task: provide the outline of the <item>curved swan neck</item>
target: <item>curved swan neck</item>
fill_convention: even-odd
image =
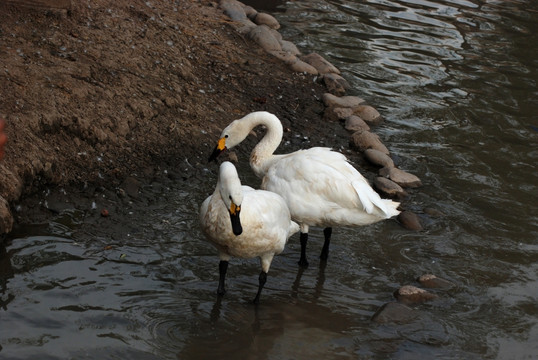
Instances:
[[[263,177],[272,162],[277,156],[273,154],[281,142],[283,135],[283,128],[279,119],[273,114],[266,112],[254,112],[244,117],[243,120],[248,123],[251,130],[260,125],[264,125],[267,129],[264,136],[254,148],[250,157],[250,164],[253,170],[258,177]]]

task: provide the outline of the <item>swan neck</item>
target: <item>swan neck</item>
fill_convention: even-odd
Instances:
[[[283,134],[283,129],[280,120],[274,115],[267,113],[263,113],[258,116],[253,117],[251,121],[252,129],[260,125],[266,126],[266,132],[264,136],[254,148],[250,157],[250,164],[255,173],[259,177],[263,177],[275,156],[273,154],[281,142]]]

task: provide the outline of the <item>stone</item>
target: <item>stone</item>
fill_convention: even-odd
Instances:
[[[419,231],[423,230],[423,227],[418,216],[413,212],[408,210],[405,210],[400,213],[397,217],[397,219],[402,225],[404,227],[407,229],[415,231]]]
[[[312,53],[307,55],[302,56],[300,59],[308,63],[316,68],[320,74],[325,74],[329,73],[340,74],[340,72],[337,68],[324,58],[320,55],[316,53]]]
[[[248,34],[249,37],[259,45],[267,52],[274,51],[281,51],[282,49],[279,42],[273,35],[269,27],[265,25],[259,25],[252,29]]]
[[[292,71],[300,73],[305,73],[313,75],[318,75],[318,71],[312,66],[304,62],[298,58],[297,57],[296,61],[287,64],[290,68]]]
[[[288,64],[296,62],[298,59],[295,55],[290,53],[283,50],[278,50],[276,51],[268,51],[268,53],[269,53],[285,63]]]
[[[328,121],[337,121],[342,120],[348,117],[352,114],[352,110],[348,108],[336,107],[332,107],[330,108],[326,108],[324,112],[324,119]]]
[[[350,87],[349,83],[341,76],[337,74],[333,73],[324,74],[322,79],[328,91],[334,95],[341,96],[345,94],[345,93]]]
[[[382,177],[376,177],[373,183],[375,188],[385,195],[392,198],[396,197],[401,198],[407,196],[407,194],[403,188],[394,182],[386,178]]]
[[[418,317],[418,313],[411,308],[403,304],[396,302],[389,302],[380,307],[372,317],[371,319],[373,322],[382,324],[387,323],[395,323],[402,324],[411,322]]]
[[[272,15],[265,13],[258,12],[256,16],[254,17],[253,22],[259,25],[266,25],[271,28],[276,30],[280,28],[280,25],[278,21]]]
[[[251,20],[255,19],[256,16],[258,12],[251,6],[241,3],[242,6],[245,13],[247,17]]]
[[[355,106],[354,113],[359,116],[366,122],[371,125],[377,125],[383,121],[383,119],[379,112],[376,109],[369,105],[360,105],[356,107]]]
[[[239,33],[244,36],[249,34],[253,29],[257,27],[257,25],[252,22],[252,21],[248,19],[244,19],[244,20],[238,20],[239,26],[237,29],[238,33]]]
[[[438,298],[438,296],[427,291],[411,285],[406,285],[395,291],[394,296],[401,302],[405,304],[416,304],[421,303],[432,300]]]
[[[365,158],[370,162],[375,165],[377,165],[383,167],[394,167],[394,163],[392,159],[386,154],[378,150],[374,149],[368,149],[364,151]]]
[[[330,93],[324,93],[322,96],[322,101],[326,107],[351,107],[353,108],[365,103],[365,100],[359,97],[355,96],[343,96],[339,97],[334,95]]]
[[[282,50],[297,56],[297,55],[301,55],[301,53],[299,49],[297,48],[295,44],[289,41],[283,40],[279,40]]]
[[[248,19],[244,9],[242,5],[239,1],[235,0],[221,0],[219,6],[228,17],[233,20],[238,21]]]
[[[448,289],[452,288],[456,285],[455,284],[447,280],[438,277],[432,274],[426,274],[421,276],[416,280],[423,286],[429,288],[435,288]]]
[[[366,122],[361,118],[360,117],[355,115],[352,115],[345,118],[345,122],[344,126],[346,130],[354,132],[359,131],[366,131],[370,130],[370,128]]]
[[[357,131],[351,135],[350,143],[351,147],[359,150],[360,151],[364,151],[371,148],[378,150],[387,155],[390,155],[389,151],[376,134],[374,134],[369,131]]]
[[[139,180],[131,176],[128,176],[124,181],[121,186],[130,197],[136,198],[138,197],[138,193],[141,186],[141,184]]]
[[[445,214],[439,210],[434,208],[429,207],[425,207],[427,208],[424,208],[424,213],[434,218],[440,218],[445,216]]]
[[[380,175],[388,178],[405,188],[406,187],[413,188],[420,187],[422,184],[420,179],[416,176],[408,173],[402,170],[395,167],[385,167],[379,170]]]

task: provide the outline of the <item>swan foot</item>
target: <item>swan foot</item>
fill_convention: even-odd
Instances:
[[[320,255],[320,259],[325,261],[328,259],[329,249],[332,231],[332,227],[328,227],[324,229],[324,237],[325,239],[323,247]]]
[[[307,268],[309,264],[306,258],[306,248],[308,240],[308,233],[302,233],[301,231],[300,235],[301,253],[299,263],[298,261],[299,266],[304,267],[302,268]]]
[[[262,290],[266,282],[267,278],[267,273],[263,271],[262,271],[259,276],[259,284],[258,291],[255,298],[254,298],[252,302],[256,305],[259,304],[259,300],[261,293]]]

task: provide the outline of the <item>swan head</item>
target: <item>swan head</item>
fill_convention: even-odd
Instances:
[[[223,152],[227,149],[231,149],[243,141],[248,135],[251,129],[245,122],[241,121],[243,119],[237,119],[231,123],[223,130],[216,146],[214,150],[209,158],[209,162],[214,160]]]
[[[242,228],[240,218],[241,205],[243,200],[243,195],[241,187],[241,183],[235,166],[230,162],[226,161],[221,164],[219,172],[219,191],[222,199],[228,211],[230,216],[233,233],[237,236],[242,233]]]

